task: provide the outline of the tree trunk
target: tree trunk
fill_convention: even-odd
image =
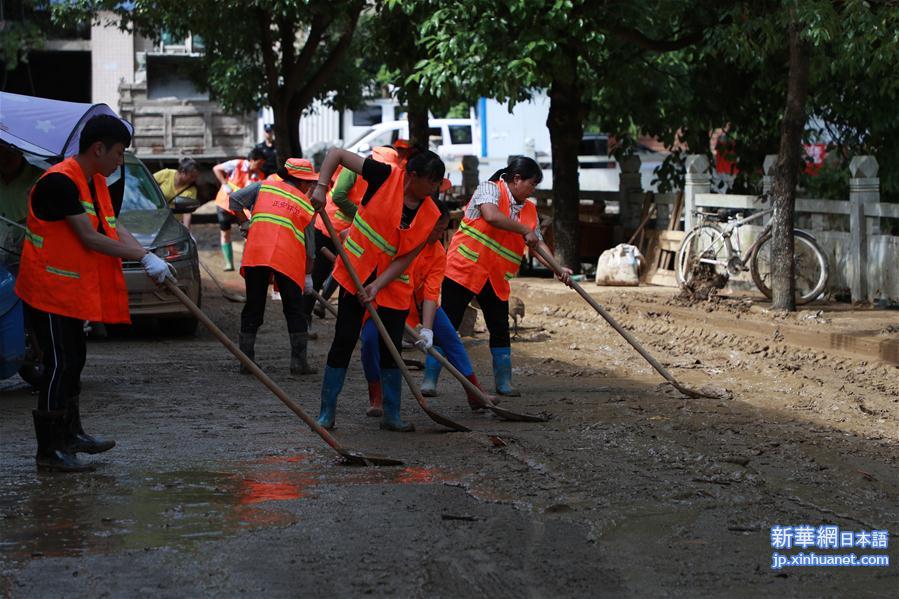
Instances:
[[[794,22],[789,29],[789,69],[786,105],[782,122],[780,145],[772,185],[773,206],[775,210],[772,222],[772,309],[795,311],[795,274],[793,230],[794,224],[795,192],[799,171],[802,166],[802,139],[806,118],[805,108],[809,78],[809,52],[808,43],[800,39],[800,29]]]
[[[299,135],[299,125],[303,110],[305,109],[309,102],[302,99],[299,94],[291,94],[286,109],[286,121],[285,126],[287,135],[288,147],[288,157],[302,157],[302,147]]]
[[[407,91],[407,118],[409,126],[409,130],[410,142],[414,145],[419,145],[424,148],[429,148],[429,103],[424,95],[420,94],[417,89],[411,89]]]
[[[582,104],[580,86],[577,81],[576,68],[576,56],[571,56],[565,78],[557,77],[552,82],[549,94],[550,106],[547,122],[551,140],[553,185],[553,226],[554,252],[559,261],[576,272],[580,271],[580,245],[578,159],[579,146],[583,133],[583,118],[585,110]]]
[[[277,150],[279,159],[283,163],[288,158],[293,156],[290,150],[290,146],[288,120],[283,100],[279,100],[272,99],[271,103],[273,112],[275,139],[275,146]],[[280,169],[281,164],[277,165]]]

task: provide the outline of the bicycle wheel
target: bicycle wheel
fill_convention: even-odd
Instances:
[[[716,225],[704,224],[694,228],[686,235],[675,257],[675,275],[678,285],[683,287],[693,276],[695,271],[700,268],[707,271],[710,276],[719,275],[728,276],[727,265],[732,252],[729,245]]]
[[[801,305],[816,300],[825,290],[829,276],[829,265],[826,256],[812,236],[802,231],[794,230],[794,259],[796,282],[796,303]],[[753,280],[760,291],[768,298],[773,297],[770,286],[771,276],[771,259],[772,235],[770,230],[760,239],[750,260],[750,269]]]

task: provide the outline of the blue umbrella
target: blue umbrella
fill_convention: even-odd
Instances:
[[[93,116],[107,114],[120,118],[107,104],[76,103],[0,92],[0,140],[28,154],[45,159],[62,158],[77,154],[79,137],[85,123]],[[133,135],[133,128],[130,123],[122,120]]]

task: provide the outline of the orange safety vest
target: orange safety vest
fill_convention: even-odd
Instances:
[[[338,234],[347,229],[352,223],[352,217],[345,214],[332,199],[333,187],[344,167],[341,165],[335,172],[331,180],[331,188],[328,190],[325,211]],[[358,207],[362,199],[367,188],[367,182],[358,174],[354,184],[347,194],[347,198],[351,201]],[[315,228],[323,233],[326,237],[331,238],[321,219],[317,218],[315,222]]]
[[[16,287],[17,294],[30,306],[46,312],[77,319],[108,323],[130,323],[128,296],[120,258],[107,255],[86,248],[66,220],[48,221],[38,219],[35,215],[29,198],[26,235]],[[97,215],[85,174],[75,158],[69,158],[47,170],[41,178],[51,173],[61,173],[74,182],[78,189],[81,203],[94,230],[102,221],[104,230],[111,239],[118,240],[115,216],[105,178],[95,173],[93,180],[99,211]]]
[[[289,277],[302,288],[305,282],[306,266],[306,241],[304,231],[314,215],[314,209],[307,196],[290,184],[282,181],[267,180],[261,183],[250,221],[250,227],[241,263],[241,275],[244,275],[244,267],[267,266]]]
[[[215,198],[215,204],[229,214],[234,214],[230,207],[228,192],[235,191],[241,189],[254,182],[259,181],[265,178],[263,171],[259,169],[253,171],[245,170],[248,160],[239,160],[237,165],[228,178],[227,185],[221,186]]]
[[[343,213],[332,199],[333,189],[344,167],[340,165],[331,178],[331,186],[328,192],[325,210],[335,230],[338,234],[347,229],[352,222],[352,217]],[[405,168],[405,161],[400,161],[395,149],[382,146],[373,148],[371,157],[380,162]],[[367,189],[367,181],[357,174],[355,182],[346,197],[358,207]],[[323,233],[326,237],[331,238],[321,219],[316,219],[315,228]]]
[[[446,266],[446,251],[442,243],[438,241],[425,247],[416,258],[411,269],[411,274],[413,289],[413,296],[406,322],[414,329],[421,321],[420,307],[427,299],[438,303],[440,296],[441,288]]]
[[[453,237],[447,255],[446,277],[478,294],[488,280],[498,298],[507,302],[511,292],[509,280],[518,274],[526,245],[521,234],[493,227],[484,218],[470,219],[466,217]],[[536,228],[538,221],[536,206],[527,200],[519,213],[519,221],[531,229]],[[506,217],[511,215],[511,195],[505,182],[497,183],[500,193],[498,208]]]
[[[404,196],[403,192],[405,173],[402,168],[391,165],[391,174],[369,201],[357,211],[344,244],[351,263],[363,283],[374,271],[381,272],[397,257],[405,255],[423,243],[431,232],[440,216],[440,211],[430,198],[424,199],[408,229],[400,229]],[[412,289],[409,275],[403,274],[383,288],[377,295],[378,305],[399,310],[408,310],[411,301]],[[332,276],[343,288],[353,293],[358,292],[346,267],[341,259],[335,266]]]

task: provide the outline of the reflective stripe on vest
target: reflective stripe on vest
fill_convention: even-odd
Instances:
[[[385,253],[392,257],[396,255],[397,249],[372,228],[362,217],[360,211],[355,215],[353,223],[358,230],[362,234],[373,244]]]
[[[110,217],[105,217],[106,223],[113,229],[115,229],[117,225],[117,221],[116,217],[112,216]]]
[[[486,234],[463,222],[460,225],[459,231],[479,242],[492,251],[501,257],[511,262],[518,267],[522,257],[514,251],[502,245],[497,241]],[[477,256],[473,260],[477,261]]]
[[[345,241],[345,248],[352,254],[358,258],[361,257],[364,252],[364,248],[363,248],[349,237],[347,237]]]
[[[266,192],[274,194],[289,200],[297,204],[310,215],[314,214],[314,208],[306,200],[299,196],[290,193],[282,188],[263,183],[260,186],[259,192]]]
[[[80,279],[80,274],[76,272],[56,268],[48,265],[46,269],[47,272],[69,278]]]
[[[277,225],[285,228],[292,232],[293,234],[301,243],[305,244],[305,237],[304,232],[296,228],[289,218],[279,215],[271,213],[253,213],[250,223],[251,230],[254,223],[261,222],[265,222]]]
[[[96,212],[94,207],[92,203],[83,201],[80,202],[86,213],[92,215],[92,216],[96,216]]]
[[[460,243],[457,249],[460,254],[464,257],[474,262],[477,262],[479,258],[479,253],[472,250],[463,244]]]
[[[25,232],[25,236],[27,240],[31,242],[35,247],[39,248],[43,247],[44,238],[32,232],[30,229],[26,228]]]

